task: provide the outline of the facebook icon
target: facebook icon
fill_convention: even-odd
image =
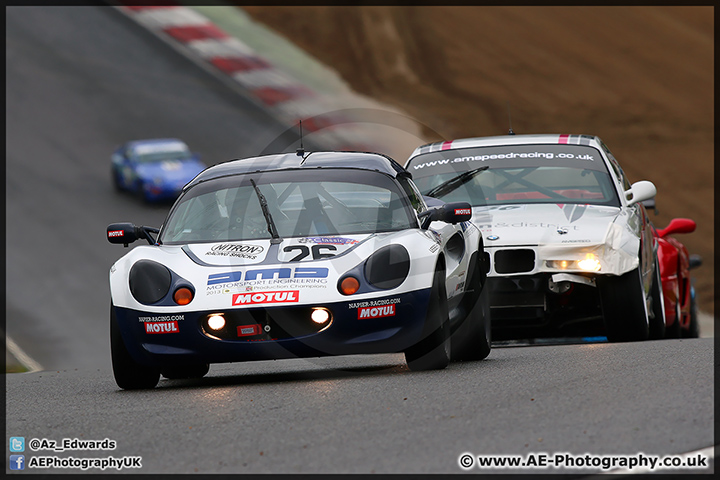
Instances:
[[[24,455],[10,455],[10,460],[9,464],[10,470],[24,470],[25,459]]]

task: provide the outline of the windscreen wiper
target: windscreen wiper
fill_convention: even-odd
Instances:
[[[438,198],[457,189],[457,188],[471,180],[474,176],[483,171],[484,171],[490,168],[486,165],[475,169],[464,172],[440,184],[428,191],[425,195]]]
[[[281,239],[279,235],[269,210],[268,203],[253,179],[249,179],[257,195],[261,208],[263,214],[267,223],[268,231],[271,235],[272,239],[270,244],[276,244],[281,243]]]

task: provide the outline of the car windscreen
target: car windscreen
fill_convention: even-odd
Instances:
[[[160,234],[161,243],[174,244],[263,239],[272,238],[252,179],[267,203],[268,210],[280,237],[359,234],[394,231],[418,227],[418,221],[407,199],[394,179],[382,173],[357,169],[314,169],[261,172],[227,176],[200,183],[186,191],[174,205]]]
[[[411,173],[414,181],[423,194],[431,193],[446,202],[469,201],[473,206],[527,203],[565,203],[606,205],[620,207],[620,202],[605,163],[598,150],[592,147],[577,145],[507,145],[445,150],[418,155],[408,163],[407,168]],[[462,174],[486,166],[487,170],[473,172],[460,177]]]
[[[151,163],[166,160],[181,160],[190,159],[192,155],[188,148],[184,143],[178,142],[166,142],[164,143],[153,143],[136,145],[132,150],[132,154],[135,160],[140,163]]]

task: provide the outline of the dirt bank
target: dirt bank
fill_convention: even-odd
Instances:
[[[599,135],[610,147],[632,181],[647,179],[657,184],[659,214],[652,219],[662,228],[674,217],[691,217],[699,223],[697,232],[681,237],[692,253],[702,254],[705,265],[695,272],[702,310],[713,312],[713,197],[714,193],[713,54],[713,7],[245,7],[245,11],[338,71],[356,91],[402,109],[425,125],[427,140],[503,134],[508,130],[508,102],[512,113],[512,127],[516,133],[583,133]]]

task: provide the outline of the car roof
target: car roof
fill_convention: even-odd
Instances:
[[[382,154],[363,152],[306,152],[303,157],[295,153],[274,154],[233,160],[215,165],[204,170],[185,186],[185,190],[198,183],[220,177],[263,171],[291,170],[296,169],[300,170],[337,168],[358,169],[376,171],[389,175],[395,178],[400,175],[412,176],[400,164],[391,158]]]
[[[416,148],[412,153],[409,158],[422,154],[444,150],[478,147],[510,145],[533,144],[560,144],[587,145],[601,149],[601,141],[597,136],[587,135],[559,134],[535,134],[517,135],[514,134],[510,135],[466,138],[449,141],[429,143]]]

